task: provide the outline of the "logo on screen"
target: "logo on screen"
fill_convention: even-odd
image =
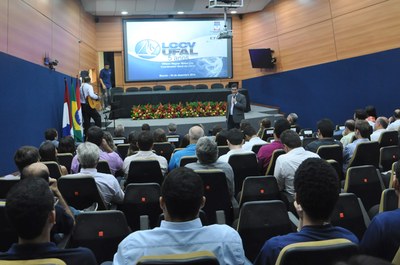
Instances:
[[[147,59],[151,59],[156,57],[160,54],[161,50],[161,48],[159,44],[155,41],[150,39],[146,39],[138,42],[135,47],[135,52],[139,57]]]

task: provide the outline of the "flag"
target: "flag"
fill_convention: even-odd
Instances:
[[[83,142],[82,132],[81,127],[81,118],[80,120],[78,109],[76,95],[75,86],[73,80],[71,80],[71,91],[70,89],[71,95],[70,101],[71,103],[71,109],[72,123],[73,133],[74,137],[77,142]]]
[[[77,76],[76,81],[76,92],[77,108],[78,112],[77,113],[78,117],[77,121],[79,121],[79,123],[81,134],[82,136],[83,129],[82,124],[83,120],[82,117],[82,113],[80,97],[80,89],[81,83],[80,85],[80,80]]]
[[[63,113],[62,132],[62,136],[64,137],[70,135],[71,135],[71,122],[70,107],[69,92],[67,82],[66,78],[65,80],[64,78],[65,86],[64,102],[63,107]]]

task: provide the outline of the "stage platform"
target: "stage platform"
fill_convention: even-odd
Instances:
[[[102,114],[102,120],[104,125],[103,129],[104,129],[113,133],[115,126],[122,124],[125,128],[125,133],[128,135],[131,130],[141,130],[142,124],[147,123],[150,125],[152,131],[157,128],[162,128],[167,130],[167,126],[170,122],[177,124],[179,133],[183,134],[187,133],[190,127],[196,124],[201,124],[204,126],[206,134],[216,125],[219,125],[226,129],[226,123],[225,116],[211,117],[182,118],[166,119],[135,120],[127,118],[120,118],[115,120],[107,120],[106,118],[109,114]],[[258,130],[260,120],[264,118],[269,118],[273,124],[276,119],[282,117],[283,115],[279,113],[278,109],[255,105],[251,105],[251,111],[245,113],[246,120],[249,120],[254,128]]]

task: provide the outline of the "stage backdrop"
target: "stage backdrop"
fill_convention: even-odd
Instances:
[[[327,117],[332,119],[335,124],[343,124],[346,119],[352,118],[355,109],[362,108],[370,104],[376,106],[378,115],[388,116],[392,115],[393,110],[400,107],[400,48],[358,57],[270,75],[243,80],[243,88],[248,88],[251,102],[280,107],[281,112],[287,114],[293,111],[299,115],[299,124],[304,127],[316,128],[316,123],[319,119]]]

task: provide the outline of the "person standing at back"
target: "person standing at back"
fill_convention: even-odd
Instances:
[[[104,63],[104,68],[100,71],[99,78],[102,88],[103,94],[106,98],[104,100],[104,107],[106,108],[111,104],[110,91],[110,90],[112,86],[111,81],[112,70],[110,68],[110,64],[107,62]]]
[[[240,128],[240,123],[245,117],[244,113],[246,106],[246,100],[245,96],[239,93],[238,94],[238,89],[236,85],[231,87],[231,91],[232,93],[227,97],[227,101],[226,118],[228,130],[234,128]]]

